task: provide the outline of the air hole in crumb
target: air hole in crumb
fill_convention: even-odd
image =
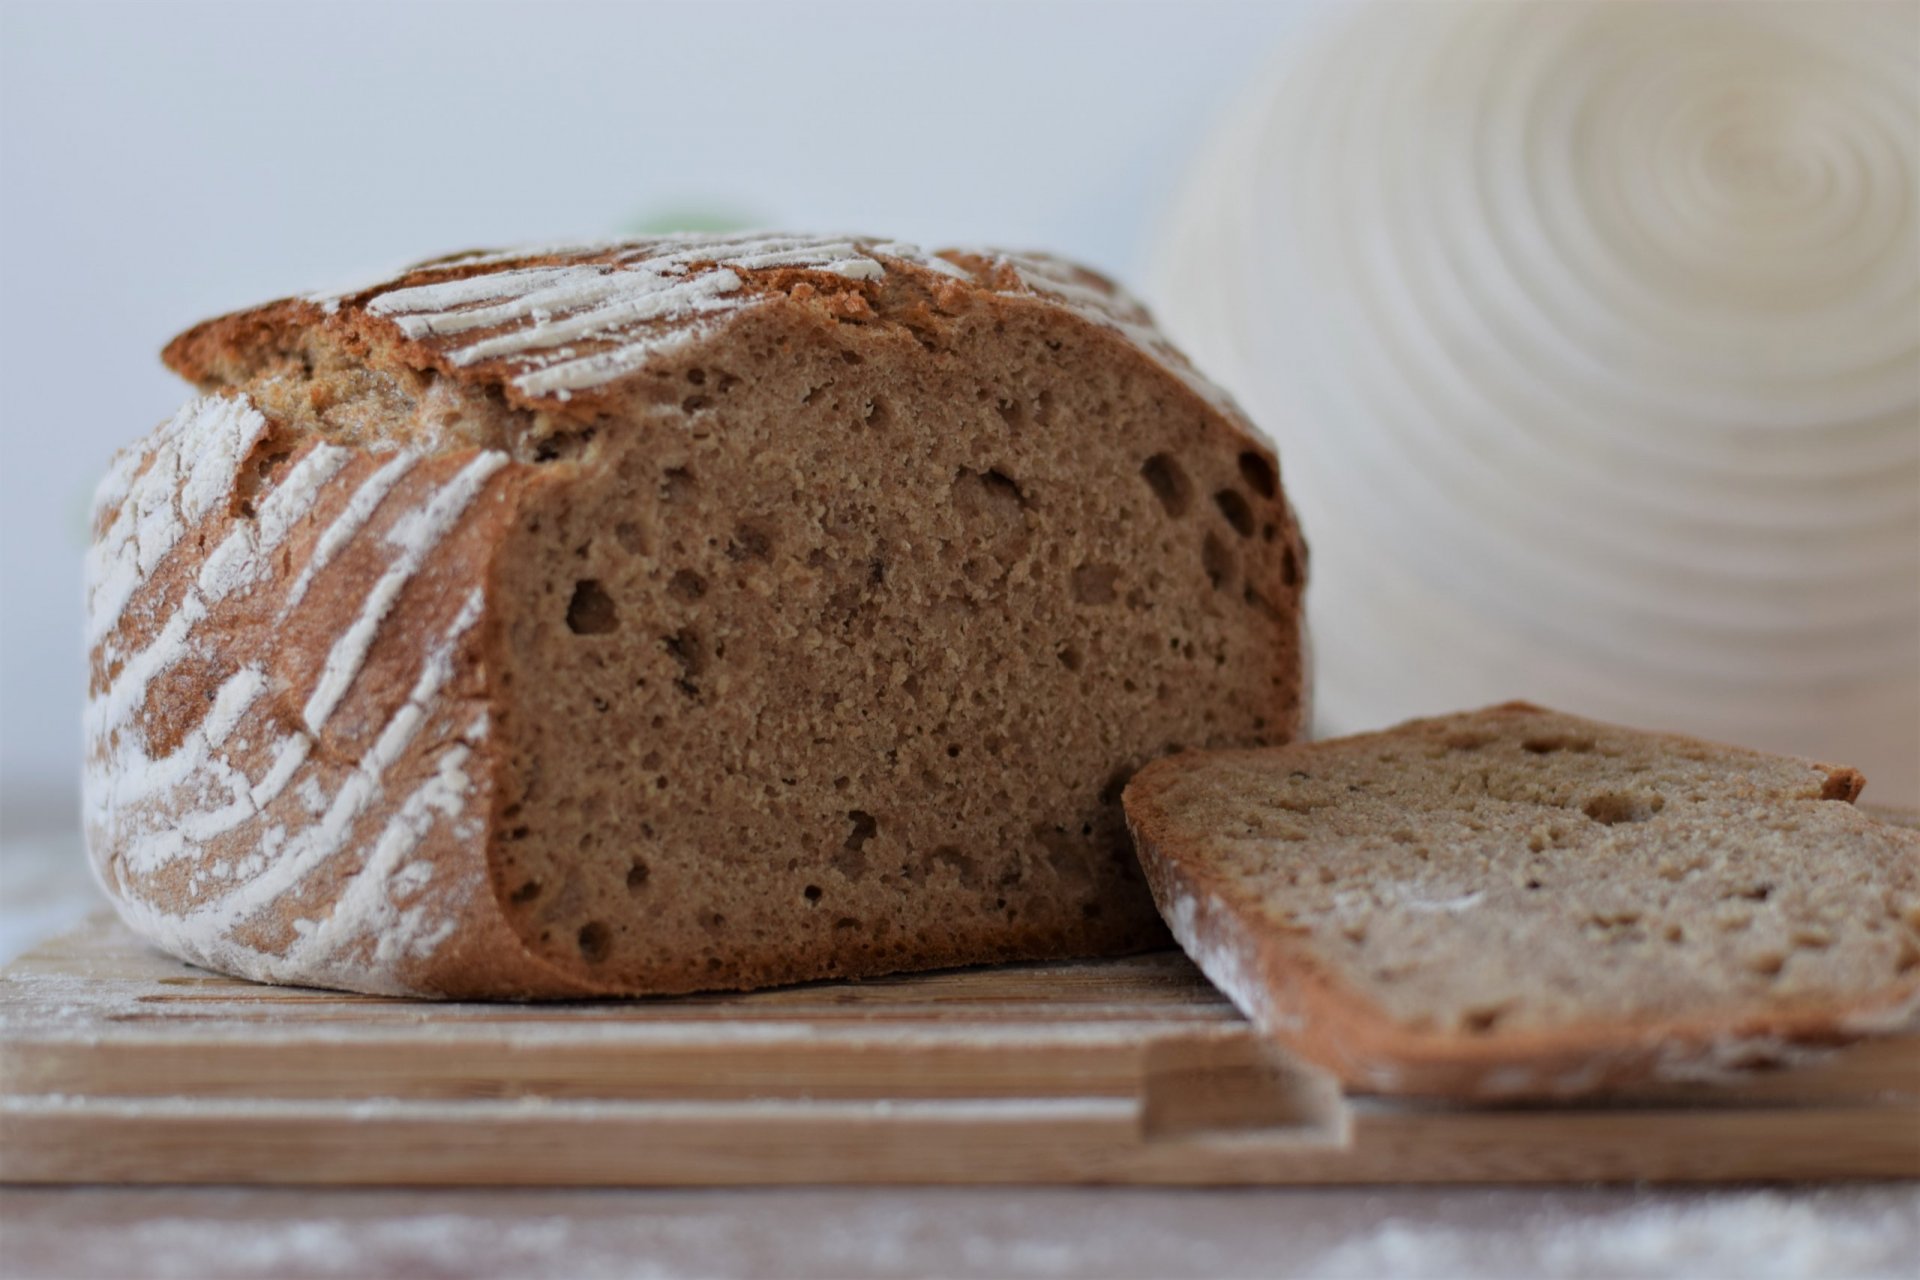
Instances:
[[[854,852],[860,852],[866,843],[877,833],[878,826],[877,821],[871,814],[860,810],[852,810],[848,815],[852,828],[845,842],[845,849]]]
[[[863,414],[864,424],[871,428],[883,428],[892,421],[892,412],[886,401],[877,396],[866,403]]]
[[[1170,455],[1162,453],[1149,457],[1141,467],[1141,474],[1168,515],[1177,518],[1185,515],[1191,506],[1192,486],[1184,471]]]
[[[1083,663],[1082,657],[1077,647],[1069,644],[1059,650],[1057,656],[1061,664],[1071,672],[1077,672],[1081,670]]]
[[[614,601],[596,579],[583,579],[577,581],[566,612],[566,622],[569,630],[576,634],[604,634],[617,630],[618,622]]]
[[[1083,563],[1073,571],[1070,581],[1072,598],[1079,604],[1097,606],[1111,603],[1117,597],[1116,584],[1120,574],[1119,568],[1111,564]]]
[[[1289,546],[1283,551],[1282,562],[1282,575],[1283,583],[1289,587],[1298,585],[1301,579],[1298,558],[1293,547]]]
[[[1234,489],[1222,489],[1214,495],[1215,502],[1223,516],[1241,537],[1251,537],[1256,529],[1251,509],[1244,496]]]
[[[1210,532],[1205,536],[1202,546],[1202,563],[1207,577],[1214,590],[1221,590],[1233,576],[1234,568],[1233,554],[1217,535]]]
[[[823,890],[820,886],[809,884],[803,889],[803,896],[810,903],[817,903],[823,896]]]
[[[741,524],[734,529],[727,553],[730,559],[737,561],[765,561],[771,558],[772,538],[765,530],[751,524]]]
[[[708,586],[703,576],[691,569],[681,569],[674,574],[668,584],[667,590],[669,595],[680,601],[687,602],[698,600],[706,594]]]
[[[1777,977],[1785,967],[1786,957],[1783,953],[1770,951],[1757,954],[1750,959],[1749,964],[1752,971],[1763,976]]]
[[[681,403],[682,412],[689,414],[693,414],[710,407],[711,402],[708,396],[700,394],[687,396]]]
[[[612,931],[605,923],[594,921],[581,927],[577,935],[577,944],[582,957],[591,963],[601,963],[611,954],[613,939]]]
[[[616,524],[614,530],[615,538],[623,550],[630,554],[642,554],[645,549],[644,539],[639,526],[633,522],[625,521]]]
[[[523,904],[529,902],[538,897],[542,890],[542,884],[537,880],[527,880],[511,893],[509,900],[515,904]]]
[[[1013,479],[998,469],[989,469],[982,477],[982,482],[989,491],[995,491],[1013,497],[1023,508],[1028,504],[1021,486]]]
[[[626,876],[626,884],[629,890],[636,891],[642,888],[648,881],[650,877],[650,868],[644,860],[634,859],[631,863]]]
[[[660,496],[664,503],[678,503],[691,500],[698,488],[697,480],[690,469],[683,467],[674,467],[663,471]]]
[[[1533,891],[1540,890],[1543,886],[1542,882],[1534,878],[1530,878],[1523,883],[1526,890]]]
[[[1026,417],[1024,407],[1017,400],[1002,398],[995,401],[995,410],[1008,428],[1016,430],[1022,426]]]
[[[1642,822],[1651,819],[1664,807],[1664,797],[1658,795],[1644,796],[1609,791],[1589,799],[1581,809],[1591,819],[1605,825]]]
[[[1252,451],[1246,451],[1239,454],[1238,463],[1241,474],[1248,484],[1263,497],[1271,499],[1277,495],[1278,489],[1277,476],[1272,464],[1260,454]]]
[[[687,677],[697,676],[704,671],[706,663],[704,648],[697,632],[691,628],[684,628],[664,639],[664,646],[669,655],[679,664]]]
[[[1770,897],[1774,886],[1769,883],[1761,883],[1740,891],[1735,895],[1742,899],[1753,901],[1764,902]]]
[[[1250,584],[1244,584],[1242,593],[1244,602],[1277,623],[1283,620],[1280,609]],[[1224,655],[1220,656],[1219,663],[1224,665]]]
[[[843,931],[857,931],[862,927],[860,919],[852,917],[839,917],[834,923],[833,927],[836,932]]]

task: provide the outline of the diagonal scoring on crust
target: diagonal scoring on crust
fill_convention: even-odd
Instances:
[[[261,979],[333,977],[347,986],[409,990],[380,972],[429,962],[460,914],[449,900],[472,889],[437,866],[436,849],[476,833],[485,811],[484,783],[467,768],[488,727],[483,701],[476,699],[473,632],[485,608],[470,549],[506,500],[504,454],[376,456],[312,440],[291,449],[245,509],[235,509],[238,481],[274,443],[271,424],[245,396],[200,396],[144,442],[122,454],[95,499],[96,539],[88,560],[88,619],[95,671],[86,710],[85,825],[95,870],[129,923],[186,958]],[[330,614],[350,619],[337,632],[324,621]]]

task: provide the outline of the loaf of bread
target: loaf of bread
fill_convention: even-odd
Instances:
[[[201,395],[114,464],[98,495],[90,566],[86,834],[97,875],[131,927],[181,958],[248,978],[386,993],[530,997],[729,988],[987,961],[1121,952],[1165,940],[1123,828],[1118,793],[1135,767],[1180,745],[1282,743],[1302,722],[1300,604],[1306,556],[1269,447],[1110,284],[1062,261],[851,239],[679,237],[448,257],[346,293],[287,299],[201,324],[164,353]]]
[[[1361,1091],[1470,1097],[1569,1096],[1661,1080],[1700,1080],[1797,1061],[1824,1048],[1913,1026],[1920,1015],[1920,832],[1877,821],[1851,804],[1864,780],[1853,770],[1610,726],[1517,703],[1344,739],[1261,750],[1186,753],[1150,764],[1126,788],[1125,806],[1155,896],[1178,940],[1210,978],[1260,1027]]]

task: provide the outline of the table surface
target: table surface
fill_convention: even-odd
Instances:
[[[0,1277],[464,1276],[475,1280],[552,1274],[558,1263],[572,1280],[604,1276],[1349,1276],[1914,1277],[1920,1273],[1920,1187],[1905,1184],[1772,1189],[1288,1189],[950,1188],[723,1190],[335,1190],[242,1188],[11,1188],[0,1190]],[[10,817],[0,847],[0,963],[81,919],[97,904],[71,827]]]

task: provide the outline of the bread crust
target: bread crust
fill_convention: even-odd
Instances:
[[[888,242],[736,239],[668,239],[443,259],[343,295],[287,299],[197,324],[166,347],[166,363],[205,391],[171,423],[120,456],[97,498],[89,596],[91,662],[86,828],[95,873],[129,925],[192,962],[259,980],[465,998],[548,998],[632,992],[536,955],[507,917],[497,863],[509,766],[491,736],[514,611],[499,580],[502,552],[540,496],[570,474],[541,464],[567,433],[618,421],[646,399],[654,362],[723,341],[743,318],[783,315],[913,328],[932,308],[1030,314],[1163,378],[1167,397],[1203,412],[1227,447],[1273,456],[1245,419],[1152,330],[1144,312],[1098,276],[1051,259],[953,251],[937,256]],[[492,435],[397,437],[320,431],[237,389],[340,353],[384,377],[441,380],[502,406]],[[552,318],[509,290],[499,323],[476,331],[391,301],[461,295],[530,276],[601,289],[621,272],[670,260],[641,295],[613,297],[640,317],[554,347],[542,337]],[[710,307],[646,312],[657,290],[729,276]],[[899,968],[1051,953],[1028,944],[998,953],[929,944]],[[1277,558],[1259,569],[1271,600],[1297,626],[1298,572],[1282,581]],[[714,984],[693,968],[651,981],[646,990],[691,990]],[[773,966],[725,985],[755,985],[815,975]],[[1299,672],[1281,672],[1274,706],[1298,706]],[[1282,539],[1305,555],[1289,514]]]
[[[1484,1036],[1410,1028],[1342,975],[1307,934],[1252,920],[1243,895],[1163,804],[1169,785],[1223,758],[1306,763],[1319,743],[1253,751],[1189,752],[1154,762],[1135,776],[1123,795],[1128,822],[1157,904],[1183,950],[1259,1028],[1292,1050],[1334,1072],[1352,1091],[1467,1100],[1579,1097],[1661,1082],[1714,1081],[1808,1060],[1857,1041],[1910,1028],[1920,1021],[1920,969],[1846,1004],[1797,1011],[1738,1006],[1687,1017],[1605,1017]],[[1337,741],[1346,745],[1403,743],[1418,730],[1489,715],[1552,716],[1556,723],[1584,723],[1520,701],[1473,713],[1420,721]],[[1865,781],[1853,768],[1804,762],[1826,778],[1818,798],[1851,802]],[[1680,735],[1645,735],[1677,747],[1711,746]]]

